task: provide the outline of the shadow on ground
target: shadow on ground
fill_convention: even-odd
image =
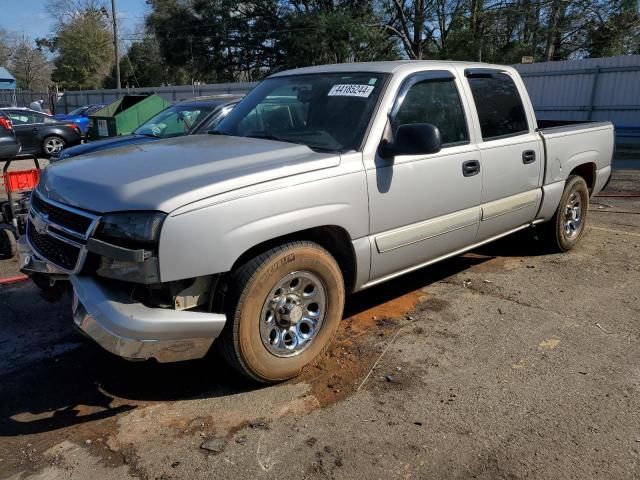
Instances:
[[[219,397],[244,392],[261,387],[243,381],[213,352],[202,360],[160,365],[154,361],[133,363],[115,357],[75,332],[70,320],[59,327],[69,331],[65,333],[81,343],[81,347],[53,358],[24,365],[7,374],[0,374],[0,436],[7,437],[53,431],[71,426],[113,417],[122,413],[153,402]],[[456,257],[431,267],[422,269],[359,293],[348,298],[344,318],[353,317],[359,313],[398,298],[492,259],[496,256],[519,256],[544,253],[542,249],[529,233],[510,237],[468,255]],[[33,323],[46,321],[47,312],[33,312],[29,322],[24,322],[24,333],[28,335]],[[26,289],[23,295],[19,291],[8,300],[18,305],[28,302],[29,298],[17,298],[34,292]]]

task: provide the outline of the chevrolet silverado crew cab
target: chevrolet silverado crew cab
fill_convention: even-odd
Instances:
[[[45,170],[33,195],[27,235],[20,240],[23,269],[70,276],[74,291],[73,316],[77,327],[107,350],[127,359],[155,358],[162,363],[203,357],[215,342],[232,367],[254,380],[273,383],[296,376],[328,347],[341,319],[345,296],[539,223],[549,244],[559,251],[571,250],[584,235],[590,197],[602,190],[610,176],[614,134],[609,122],[569,124],[537,121],[523,82],[514,68],[483,64],[427,61],[401,61],[309,67],[274,74],[255,87],[209,135],[184,137],[119,148],[53,164]]]

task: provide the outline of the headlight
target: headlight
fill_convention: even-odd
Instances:
[[[160,212],[124,212],[122,213],[107,214],[101,218],[96,235],[97,238],[118,245],[125,247],[136,247],[154,244],[158,242],[161,228],[163,222],[167,214]]]

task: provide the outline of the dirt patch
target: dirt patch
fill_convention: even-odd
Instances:
[[[518,258],[506,257],[488,257],[477,254],[466,254],[481,258],[486,258],[486,261],[476,264],[469,270],[474,273],[500,273],[507,272],[524,266],[524,260]]]
[[[415,290],[380,304],[362,310],[344,319],[341,323],[334,341],[327,354],[323,356],[317,364],[309,369],[294,382],[306,382],[310,384],[312,393],[322,407],[329,405],[353,393],[367,375],[384,348],[398,328],[409,320],[410,314],[424,297],[422,290]],[[374,291],[365,293],[375,299],[377,293]]]

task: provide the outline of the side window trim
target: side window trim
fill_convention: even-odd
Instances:
[[[442,145],[442,149],[471,144],[470,136],[469,123],[464,103],[460,90],[455,82],[456,76],[450,70],[431,70],[427,71],[414,73],[405,78],[400,87],[388,116],[389,125],[391,124],[398,113],[408,92],[415,85],[427,81],[452,81],[456,91],[462,113],[466,131],[467,139],[462,141],[448,143]]]
[[[522,136],[531,132],[531,125],[526,111],[525,104],[522,97],[522,93],[517,83],[506,70],[493,68],[468,68],[464,70],[464,74],[467,79],[477,78],[491,78],[501,74],[507,76],[513,83],[524,112],[527,125],[526,129],[502,135],[498,135],[485,138],[480,130],[480,139],[484,142],[495,141],[513,137]],[[479,120],[479,113],[473,93],[470,82],[467,80],[467,85],[474,103],[475,113]]]

